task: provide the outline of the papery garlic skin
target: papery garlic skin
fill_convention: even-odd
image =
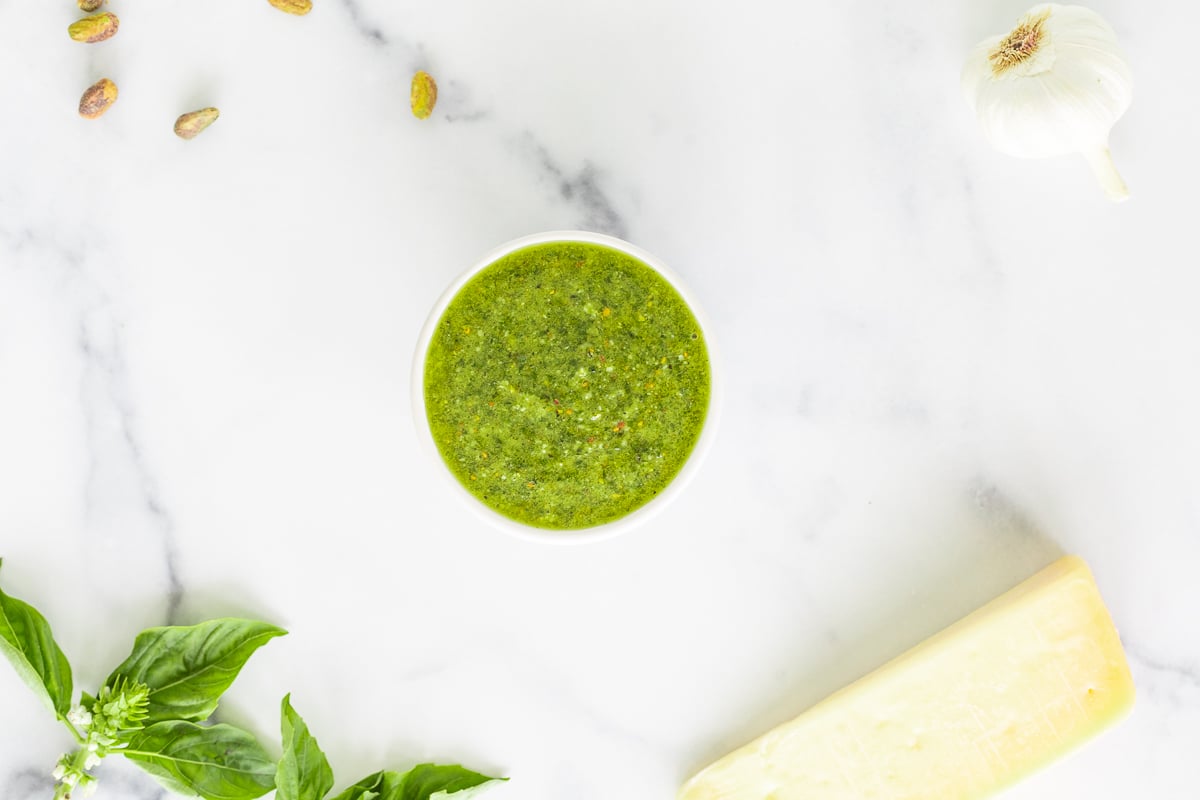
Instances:
[[[1132,97],[1132,76],[1110,25],[1099,15],[1083,6],[1044,4],[1032,8],[1010,33],[985,39],[972,50],[962,74],[962,88],[989,142],[1003,153],[1024,158],[1042,158],[1078,152],[1084,154],[1110,198],[1123,201],[1129,194],[1108,153],[1108,136],[1113,125],[1129,107]]]

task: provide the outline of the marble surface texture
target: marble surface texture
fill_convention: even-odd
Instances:
[[[450,760],[512,776],[495,800],[666,800],[689,773],[897,654],[1068,551],[1089,560],[1124,638],[1140,693],[1133,716],[1090,746],[1011,790],[1006,799],[1195,798],[1200,790],[1200,280],[1195,246],[1200,108],[1193,88],[1196,6],[1179,0],[1094,1],[1118,31],[1137,78],[1134,105],[1112,133],[1112,149],[1134,198],[1110,205],[1079,158],[1016,162],[988,148],[959,92],[958,73],[969,46],[1016,21],[1024,2],[748,2],[319,0],[309,17],[287,17],[261,1],[110,0],[123,25],[114,40],[87,47],[67,40],[72,0],[0,0],[0,543],[4,588],[47,614],[84,687],[99,683],[142,627],[236,613],[271,619],[292,632],[254,657],[219,713],[276,742],[278,700],[288,690],[331,758],[340,786],[378,767]],[[682,274],[710,317],[725,376],[724,417],[707,462],[680,500],[636,533],[583,548],[548,547],[503,536],[463,509],[419,448],[410,415],[409,363],[426,312],[451,279],[497,243],[560,227],[616,233],[653,252]],[[0,799],[50,798],[49,771],[69,740],[5,666],[0,669]],[[103,765],[97,800],[152,800],[163,793],[134,768]],[[442,98],[432,119],[417,122],[407,108],[408,79],[420,67],[439,78]],[[102,75],[120,85],[118,105],[98,122],[76,116],[79,93]],[[191,143],[171,135],[177,113],[217,105],[222,119]]]

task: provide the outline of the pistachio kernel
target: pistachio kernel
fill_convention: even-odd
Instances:
[[[119,18],[110,11],[82,18],[71,24],[68,29],[69,37],[76,41],[87,43],[94,43],[103,41],[110,38],[116,34],[119,26]]]
[[[78,109],[80,116],[89,119],[95,119],[104,114],[116,101],[118,94],[117,86],[113,81],[107,78],[103,78],[85,90],[80,100]]]
[[[268,0],[272,6],[287,13],[295,15],[304,15],[309,13],[312,8],[312,0]]]
[[[410,99],[412,112],[417,119],[426,119],[431,115],[437,100],[437,86],[432,76],[423,70],[418,70],[412,79]]]
[[[214,122],[219,116],[218,109],[211,107],[182,114],[176,121],[174,127],[175,134],[181,138],[187,140],[193,139]]]

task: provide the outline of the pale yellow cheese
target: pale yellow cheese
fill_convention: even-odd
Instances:
[[[682,787],[679,800],[976,800],[987,797],[1069,751],[1123,716],[1133,706],[1134,686],[1120,642],[1088,567],[1078,558],[1066,557],[912,650],[833,695],[798,717],[711,765]]]

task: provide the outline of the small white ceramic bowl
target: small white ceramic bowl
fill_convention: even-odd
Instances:
[[[452,487],[454,494],[476,515],[495,527],[522,539],[551,544],[576,544],[592,542],[616,536],[644,523],[662,510],[681,493],[700,467],[714,436],[720,405],[720,384],[710,326],[694,298],[682,283],[677,275],[651,254],[619,238],[583,231],[554,231],[535,234],[513,240],[496,248],[452,282],[435,304],[418,338],[412,373],[412,407],[414,420],[423,449]],[[424,390],[425,361],[433,335],[443,314],[458,292],[478,273],[506,255],[530,246],[555,242],[577,242],[601,245],[631,256],[659,273],[682,297],[699,323],[704,336],[709,359],[710,379],[709,403],[701,433],[686,462],[671,482],[650,501],[618,519],[589,528],[557,530],[540,528],[518,522],[503,515],[484,504],[459,483],[445,463],[434,441],[426,413]]]

